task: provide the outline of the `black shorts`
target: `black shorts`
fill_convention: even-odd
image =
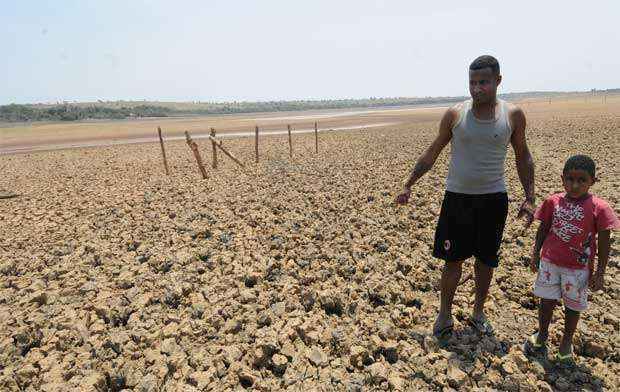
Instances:
[[[506,192],[498,193],[475,195],[446,192],[442,205],[440,215],[435,234],[433,256],[448,261],[462,261],[473,256],[485,264],[494,268],[498,266],[498,256],[508,211],[508,198]]]

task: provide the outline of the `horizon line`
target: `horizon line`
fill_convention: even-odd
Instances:
[[[0,104],[0,106],[19,105],[48,105],[71,104],[84,104],[91,103],[95,104],[124,102],[131,103],[147,102],[150,103],[169,103],[211,104],[250,103],[296,102],[346,101],[369,100],[400,99],[457,99],[469,97],[466,95],[457,95],[453,96],[445,95],[439,95],[435,96],[390,96],[378,97],[374,96],[364,97],[320,98],[277,99],[235,100],[204,100],[196,99],[192,100],[140,99],[118,99],[114,100],[108,99],[86,100],[69,100],[43,101],[23,103],[18,103],[12,102]],[[498,96],[537,94],[571,94],[601,92],[606,92],[618,90],[620,93],[620,88],[614,88],[598,89],[594,88],[589,90],[573,90],[569,91],[555,90],[514,91],[514,92],[499,93]]]

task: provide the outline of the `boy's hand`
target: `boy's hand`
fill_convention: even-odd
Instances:
[[[603,274],[599,272],[595,272],[594,274],[590,276],[589,283],[590,289],[595,292],[596,291],[603,290],[604,286],[604,274]]]

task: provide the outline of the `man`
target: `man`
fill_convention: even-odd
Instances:
[[[517,170],[525,195],[525,201],[521,204],[518,217],[526,217],[526,227],[532,223],[535,202],[534,185],[534,165],[525,137],[526,120],[522,109],[496,98],[498,87],[502,79],[498,62],[494,57],[486,55],[473,60],[469,68],[469,88],[472,99],[446,110],[440,123],[438,136],[418,160],[401,194],[397,196],[397,203],[406,204],[410,197],[411,187],[427,172],[431,169],[444,147],[451,141],[451,158],[445,195],[435,234],[433,256],[445,260],[441,278],[441,299],[440,310],[433,328],[434,335],[441,338],[451,334],[453,328],[452,309],[453,298],[461,276],[463,261],[475,256],[475,303],[469,323],[482,334],[493,334],[493,329],[483,311],[494,269],[498,266],[498,254],[508,210],[508,201],[504,176],[504,165],[508,144],[512,144],[515,153]]]

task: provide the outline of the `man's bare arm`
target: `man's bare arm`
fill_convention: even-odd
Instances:
[[[410,175],[405,185],[405,191],[409,190],[422,176],[432,168],[437,158],[445,146],[448,144],[452,137],[452,128],[458,117],[458,112],[454,107],[445,112],[441,120],[439,128],[439,133],[437,137],[427,149],[419,158]]]
[[[427,172],[432,168],[433,164],[428,162],[421,157],[416,163],[408,179],[405,184],[405,188],[411,188],[417,180],[423,176]]]
[[[513,129],[511,141],[515,154],[516,164],[518,173],[525,195],[525,200],[533,206],[535,202],[535,168],[532,156],[527,145],[525,129],[526,127],[526,119],[523,111],[519,108],[514,108],[511,112],[510,116],[511,124]]]

